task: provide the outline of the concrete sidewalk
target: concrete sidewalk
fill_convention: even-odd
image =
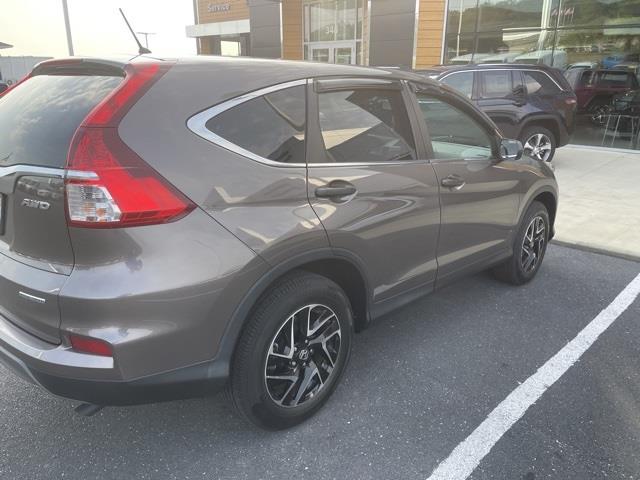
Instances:
[[[560,192],[559,209],[556,224],[556,240],[570,244],[611,252],[640,259],[640,152],[604,149],[591,147],[569,146],[558,149],[554,161]]]

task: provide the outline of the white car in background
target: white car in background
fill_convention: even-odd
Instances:
[[[560,69],[566,68],[567,62],[567,53],[563,50],[537,50],[517,56],[514,60],[515,63],[526,64],[542,64]]]
[[[522,54],[521,50],[516,52],[509,52],[490,54],[485,58],[481,59],[483,63],[512,63],[516,58]]]
[[[485,58],[494,54],[484,54],[478,53],[474,54],[470,53],[469,54],[461,55],[453,58],[449,60],[448,64],[459,65],[476,64],[481,63],[485,63]]]

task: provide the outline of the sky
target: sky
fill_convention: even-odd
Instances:
[[[118,11],[119,7],[123,9],[135,31],[156,32],[149,36],[149,46],[154,54],[162,56],[183,56],[196,54],[196,44],[194,39],[186,37],[184,26],[194,24],[193,0],[68,0],[68,5],[73,43],[75,54],[86,56],[132,54],[137,53],[137,47]],[[61,0],[0,0],[0,42],[11,44],[14,48],[0,50],[0,55],[7,56],[27,55],[57,57],[68,56],[64,20]],[[141,41],[144,46],[144,37],[139,35]]]

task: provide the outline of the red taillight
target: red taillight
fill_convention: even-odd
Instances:
[[[194,205],[145,162],[119,138],[117,125],[131,107],[167,69],[156,63],[127,65],[125,79],[117,89],[92,110],[74,136],[67,160],[66,200],[69,223],[75,227],[108,228],[136,226],[164,223],[178,219],[193,210]]]
[[[156,63],[142,63],[138,64],[131,64],[125,67],[126,76],[124,81],[109,95],[98,104],[89,114],[83,122],[83,126],[94,127],[116,127],[119,122],[124,116],[132,105],[167,71],[167,66]]]
[[[73,334],[69,336],[69,340],[73,349],[79,352],[84,353],[102,356],[112,357],[113,353],[112,346],[105,341]]]

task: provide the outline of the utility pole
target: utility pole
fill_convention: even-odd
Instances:
[[[156,33],[154,32],[144,32],[140,31],[135,33],[138,33],[136,34],[144,35],[145,39],[145,46],[148,50],[149,46],[148,41],[148,37],[149,35],[153,35]]]
[[[68,11],[67,0],[62,0],[63,11],[65,23],[68,48],[69,55],[74,56],[73,44],[72,40],[70,24]]]

